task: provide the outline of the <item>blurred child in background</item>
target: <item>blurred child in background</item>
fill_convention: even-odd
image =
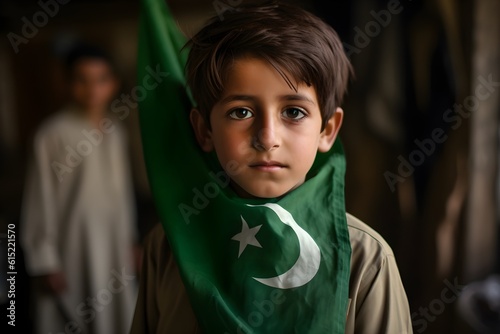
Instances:
[[[69,53],[67,59],[68,85],[71,101],[63,110],[55,114],[42,124],[35,135],[32,160],[26,184],[22,215],[21,244],[25,253],[27,270],[34,279],[33,300],[34,329],[36,333],[82,332],[87,333],[125,333],[129,327],[136,295],[135,269],[133,251],[136,240],[133,186],[128,160],[126,134],[118,119],[108,112],[111,103],[118,90],[119,84],[110,58],[104,51],[91,46],[77,46]]]

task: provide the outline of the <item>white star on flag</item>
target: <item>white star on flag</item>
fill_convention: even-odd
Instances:
[[[240,215],[242,222],[242,231],[231,238],[233,240],[239,241],[239,250],[238,259],[248,244],[249,245],[255,246],[261,248],[263,247],[261,245],[255,236],[261,228],[262,224],[254,227],[253,228],[249,228],[247,223],[244,218]]]

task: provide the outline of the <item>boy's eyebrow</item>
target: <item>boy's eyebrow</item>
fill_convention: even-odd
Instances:
[[[316,103],[309,97],[305,95],[301,94],[286,94],[288,95],[283,95],[279,96],[280,101],[281,100],[292,101],[303,101],[308,102],[312,104]],[[235,101],[250,101],[257,100],[257,98],[249,95],[230,95],[225,97],[219,102],[223,104]]]
[[[281,99],[289,101],[303,101],[308,102],[312,104],[315,104],[315,102],[308,96],[301,94],[290,94],[286,95],[280,96],[280,100]]]
[[[246,95],[231,95],[227,96],[222,99],[221,99],[220,103],[225,104],[223,103],[228,103],[234,101],[241,101],[256,100],[256,98],[252,96]]]

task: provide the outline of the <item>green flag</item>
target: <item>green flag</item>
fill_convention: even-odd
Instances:
[[[188,50],[181,51],[185,41],[163,0],[143,0],[140,24],[138,64],[138,79],[142,83],[146,77],[155,75],[162,79],[159,85],[148,90],[139,105],[140,121],[146,166],[152,191],[165,232],[198,322],[205,333],[344,333],[347,309],[351,251],[344,204],[344,181],[345,161],[339,139],[329,153],[318,155],[305,183],[280,199],[241,199],[229,187],[229,179],[213,154],[202,153],[196,142],[189,122],[189,112],[193,103],[185,86],[184,66]]]

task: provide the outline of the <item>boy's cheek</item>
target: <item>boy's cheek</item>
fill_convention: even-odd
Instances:
[[[213,137],[215,149],[218,155],[222,157],[227,157],[228,159],[243,160],[247,160],[252,159],[251,140],[247,137],[240,134],[229,133],[225,133],[218,135],[214,133]]]
[[[216,152],[221,164],[224,166],[228,163],[232,161],[236,161],[241,165],[246,165],[255,158],[255,152],[253,152],[246,147],[239,145],[234,145],[228,142],[227,144],[221,147],[216,147]]]

